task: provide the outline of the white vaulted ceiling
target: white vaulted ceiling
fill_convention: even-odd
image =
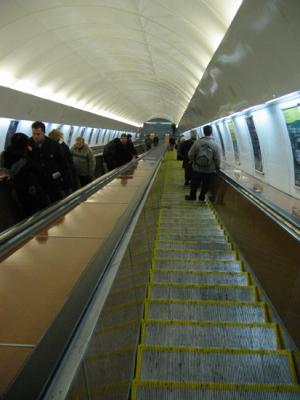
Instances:
[[[243,0],[0,0],[0,85],[35,95],[121,121],[139,125],[153,117],[166,118],[177,124],[181,118],[207,66],[220,43],[240,5]]]

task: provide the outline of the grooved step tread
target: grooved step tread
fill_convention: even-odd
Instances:
[[[197,284],[220,285],[232,285],[247,286],[249,278],[248,273],[240,272],[207,271],[195,270],[170,270],[156,269],[151,275],[152,283],[168,283]]]
[[[204,233],[196,232],[188,234],[182,234],[178,233],[178,234],[170,232],[171,233],[163,233],[160,231],[157,236],[158,240],[177,241],[205,241],[213,243],[228,243],[226,237],[222,236],[214,236],[212,235],[210,236]]]
[[[264,350],[234,350],[185,348],[181,348],[154,346],[140,346],[139,350],[140,354],[137,368],[138,372],[137,377],[141,379],[150,380],[177,380],[186,382],[191,381],[196,381],[204,383],[217,383],[272,384],[295,384],[295,373],[290,352],[283,350],[270,351]]]
[[[165,249],[172,250],[170,249],[179,250],[213,250],[226,251],[231,250],[230,245],[229,243],[217,243],[206,241],[196,241],[186,240],[187,241],[164,240],[160,239],[155,242],[156,249]]]
[[[150,345],[169,346],[188,346],[206,348],[227,348],[261,350],[278,350],[280,343],[275,324],[240,324],[208,323],[190,323],[187,321],[178,322],[160,321],[150,321],[144,321],[142,328],[142,344]]]
[[[175,259],[160,257],[155,257],[153,261],[153,265],[154,269],[184,270],[206,271],[235,272],[241,272],[242,266],[240,262],[238,261],[224,260],[226,261],[213,261],[207,262],[200,260],[195,260],[180,258],[173,258]]]
[[[253,302],[257,300],[255,288],[250,286],[245,287],[241,286],[233,286],[203,285],[161,284],[154,284],[149,287],[149,299],[154,300],[204,300],[227,301],[246,301]]]
[[[267,322],[267,317],[264,303],[247,303],[235,302],[191,301],[187,302],[181,301],[174,301],[152,300],[145,304],[145,319],[181,320],[198,321],[238,322],[242,323],[259,322]]]
[[[236,254],[230,250],[228,251],[208,250],[210,251],[204,250],[198,250],[184,249],[180,250],[172,249],[158,249],[156,248],[154,253],[156,257],[178,258],[179,257],[190,259],[209,260],[236,260]]]

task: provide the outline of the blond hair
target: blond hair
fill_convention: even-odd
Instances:
[[[58,142],[62,139],[63,139],[64,136],[62,132],[58,129],[53,129],[48,135],[48,137],[56,141],[57,142]]]

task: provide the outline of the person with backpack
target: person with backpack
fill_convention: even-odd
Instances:
[[[203,128],[204,136],[196,141],[191,148],[188,153],[189,160],[192,162],[192,171],[190,191],[190,195],[185,196],[185,200],[196,200],[197,187],[201,184],[201,189],[199,199],[201,203],[205,201],[205,195],[208,189],[212,177],[220,168],[220,152],[218,147],[211,135],[212,135],[212,128],[209,124]]]

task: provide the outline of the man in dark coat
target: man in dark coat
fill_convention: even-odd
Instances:
[[[127,145],[128,149],[134,158],[135,157],[137,156],[137,152],[132,141],[132,136],[131,134],[127,134]]]
[[[39,166],[31,160],[30,156],[31,150],[29,143],[29,138],[23,133],[15,133],[11,139],[11,144],[1,155],[1,167],[6,169],[8,174],[7,176],[8,182],[12,182],[12,187],[15,192],[17,198],[17,202],[21,212],[21,217],[28,217],[48,205],[47,197],[43,191],[38,177],[39,175]]]
[[[30,155],[33,161],[39,165],[39,179],[44,190],[47,194],[49,198],[49,203],[52,203],[64,197],[66,192],[70,191],[70,186],[67,161],[60,145],[53,140],[45,136],[45,126],[41,121],[37,121],[32,124],[32,136],[29,141],[29,143],[32,148]]]
[[[188,186],[190,184],[192,172],[192,163],[189,159],[188,157],[188,153],[190,149],[197,139],[197,135],[196,131],[191,131],[190,135],[190,139],[187,140],[183,142],[179,145],[178,153],[180,154],[181,158],[183,161],[183,167],[185,171],[185,181],[184,185]]]

